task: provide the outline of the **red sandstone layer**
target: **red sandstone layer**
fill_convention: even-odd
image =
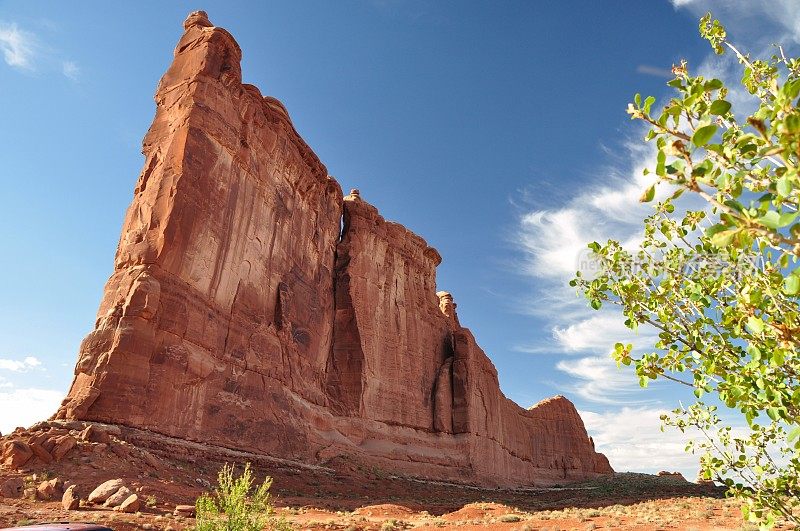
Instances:
[[[294,129],[283,105],[241,81],[241,51],[228,31],[212,26],[203,12],[190,14],[173,63],[158,85],[156,117],[144,141],[145,165],[126,216],[112,276],[107,283],[94,331],[82,342],[73,384],[56,417],[123,424],[182,438],[314,463],[342,454],[401,473],[506,485],[547,484],[613,472],[604,456],[597,453],[574,406],[562,396],[549,399],[526,411],[507,399],[499,389],[496,370],[467,329],[459,325],[451,295],[436,291],[435,270],[442,258],[418,236],[381,216],[355,193],[342,199],[341,188]]]

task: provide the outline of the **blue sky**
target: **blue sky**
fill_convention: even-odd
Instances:
[[[244,80],[285,103],[297,128],[345,189],[355,187],[389,219],[401,222],[427,239],[445,258],[438,272],[439,287],[454,293],[462,324],[469,326],[498,369],[503,392],[525,407],[557,392],[569,396],[582,412],[591,434],[618,470],[679,469],[693,478],[696,469],[680,435],[659,433],[658,415],[681,399],[680,390],[665,384],[640,392],[631,373],[617,372],[608,355],[611,344],[627,335],[615,314],[591,312],[566,285],[585,242],[610,237],[634,239],[648,210],[636,201],[642,190],[641,172],[651,154],[641,143],[642,130],[628,120],[624,109],[636,91],[664,98],[669,67],[683,58],[707,74],[736,79],[731,62],[714,58],[697,34],[697,19],[713,3],[701,0],[625,1],[436,2],[377,0],[326,2],[39,2],[0,0],[0,180],[0,263],[0,432],[49,416],[68,388],[80,340],[91,330],[105,280],[110,275],[120,226],[142,163],[141,140],[153,117],[155,85],[169,63],[187,12],[205,8],[214,23],[231,31],[242,47]],[[795,47],[800,36],[800,10],[792,0],[715,1],[712,6],[739,44],[758,53],[773,41]],[[649,339],[644,331],[634,342],[643,347]]]

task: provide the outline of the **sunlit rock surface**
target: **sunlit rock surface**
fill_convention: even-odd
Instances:
[[[296,131],[283,104],[241,81],[241,50],[229,32],[213,26],[203,11],[189,15],[172,64],[158,86],[156,117],[144,140],[145,163],[123,226],[112,277],[107,282],[94,329],[82,343],[72,386],[56,417],[66,419],[93,420],[138,427],[181,438],[317,464],[340,455],[391,471],[433,478],[503,485],[553,484],[612,472],[606,457],[597,453],[574,406],[565,397],[553,397],[525,411],[500,393],[495,367],[459,322],[452,294],[436,291],[436,268],[442,257],[421,238],[400,225],[387,221],[354,190],[347,196]]]

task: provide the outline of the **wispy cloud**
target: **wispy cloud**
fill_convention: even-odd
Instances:
[[[671,2],[675,8],[678,8],[686,6],[692,3],[697,3],[696,0],[671,0]]]
[[[618,370],[614,361],[608,356],[595,356],[576,359],[563,359],[557,363],[556,368],[574,378],[574,383],[568,385],[567,390],[586,400],[597,403],[613,405],[651,403],[655,400],[636,398],[635,395],[642,396],[637,380],[628,372]]]
[[[637,66],[636,71],[642,74],[669,79],[673,78],[674,76],[669,68],[651,66],[642,64]]]
[[[0,358],[0,370],[6,370],[16,372],[21,372],[42,366],[42,364],[40,360],[32,356],[28,356],[21,360],[7,359]]]
[[[594,436],[599,450],[607,454],[616,469],[656,472],[660,468],[669,466],[679,470],[691,479],[697,471],[697,457],[684,452],[688,436],[674,430],[660,431],[661,402],[639,403],[639,398],[666,400],[669,384],[659,385],[656,394],[642,393],[631,370],[618,370],[609,355],[615,341],[632,342],[637,352],[654,345],[656,338],[652,331],[641,329],[638,336],[624,327],[622,315],[610,309],[594,312],[567,285],[567,281],[582,267],[588,242],[616,239],[631,250],[640,244],[644,218],[652,212],[651,206],[640,204],[638,199],[651,180],[641,174],[645,167],[654,168],[653,148],[640,140],[645,130],[632,128],[630,136],[608,147],[609,161],[605,168],[600,167],[593,185],[583,186],[578,193],[557,203],[536,204],[534,195],[524,214],[520,216],[515,242],[523,259],[519,268],[534,279],[535,296],[524,303],[528,311],[549,324],[553,338],[546,343],[520,346],[519,351],[553,355],[555,368],[569,378],[560,386],[564,391],[591,403],[607,405],[604,412],[581,411],[589,431]],[[800,39],[800,3],[795,0],[753,0],[748,2],[700,0],[671,0],[675,9],[685,9],[698,16],[710,9],[728,28],[728,33],[744,51],[762,55],[775,53],[770,44],[777,41],[786,45],[787,52],[796,52]],[[689,65],[691,72],[722,79],[731,87],[727,98],[742,115],[752,111],[752,99],[738,84],[742,68],[731,55],[716,56],[710,51],[699,64]],[[642,64],[636,70],[645,75],[672,77],[667,64],[662,67]],[[684,208],[706,208],[702,201],[684,195]],[[681,391],[675,390],[672,402],[676,404]],[[740,428],[742,423],[732,417],[731,424]],[[659,189],[659,198],[670,192]],[[654,465],[653,455],[660,456]]]
[[[557,326],[553,327],[553,336],[562,351],[571,352],[591,351],[598,352],[608,352],[613,344],[622,339],[632,342],[634,347],[652,345],[657,338],[655,331],[650,328],[642,328],[636,333],[627,328],[617,312],[596,312],[585,319],[574,322],[564,327]]]
[[[73,61],[62,61],[62,72],[64,76],[74,81],[78,81],[80,72],[78,65]]]
[[[677,9],[686,9],[695,15],[700,15],[706,12],[710,11],[728,27],[728,32],[734,39],[747,40],[752,45],[761,45],[784,41],[789,38],[796,43],[800,44],[800,3],[795,0],[749,0],[745,2],[729,0],[725,1],[713,0],[671,0],[672,5]]]
[[[545,345],[521,345],[518,350],[528,352],[569,353],[591,351],[596,355],[609,353],[615,342],[620,341],[642,344],[651,339],[646,330],[637,334],[626,328],[618,314],[606,311],[599,313],[588,308],[584,299],[576,297],[574,289],[567,285],[578,269],[588,274],[587,268],[594,262],[589,257],[588,243],[592,241],[604,242],[614,238],[630,249],[638,247],[643,232],[642,219],[652,212],[652,207],[639,202],[642,191],[653,182],[653,178],[643,175],[643,169],[652,165],[654,158],[652,147],[632,140],[621,145],[622,159],[626,161],[619,165],[610,164],[598,171],[597,185],[587,187],[580,193],[560,205],[549,205],[546,209],[536,208],[521,216],[515,242],[522,254],[521,269],[536,280],[537,302],[533,307],[541,309],[538,316],[547,320],[551,324],[552,340]],[[659,190],[659,196],[667,194],[667,190]],[[636,130],[637,136],[644,135],[643,130]]]
[[[14,23],[9,24],[0,22],[0,50],[2,50],[4,60],[8,65],[19,69],[32,70],[34,67],[34,59],[38,45],[36,36],[30,32],[22,30]]]
[[[546,278],[560,283],[574,275],[581,265],[581,258],[585,255],[587,243],[595,240],[604,241],[612,237],[635,247],[641,228],[641,220],[652,211],[651,207],[641,204],[638,200],[643,190],[653,182],[653,177],[643,175],[643,169],[648,166],[653,157],[651,146],[631,141],[622,146],[628,162],[624,168],[609,166],[599,172],[598,183],[561,206],[533,210],[521,217],[517,241],[525,257],[524,270],[538,278]]]
[[[46,73],[59,72],[72,81],[79,81],[80,69],[78,63],[73,60],[64,59],[61,53],[49,46],[35,33],[26,29],[22,29],[16,22],[8,22],[0,21],[0,49],[6,64],[18,70],[30,72]],[[55,29],[50,25],[44,25],[45,31]]]

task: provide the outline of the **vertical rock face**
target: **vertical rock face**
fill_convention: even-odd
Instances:
[[[108,282],[94,330],[82,344],[73,387],[59,415],[131,424],[200,440],[213,432],[226,444],[247,444],[275,451],[285,443],[275,434],[288,433],[297,420],[278,411],[286,407],[287,395],[319,405],[326,403],[322,385],[333,330],[333,267],[341,213],[342,190],[295,131],[282,104],[241,83],[240,48],[226,31],[212,27],[205,16],[196,13],[185,22],[186,31],[176,49],[174,62],[160,82],[156,96],[157,114],[144,142],[145,165],[126,216],[116,258],[114,274]],[[275,405],[268,411],[259,406],[264,402]]]
[[[442,259],[423,239],[397,224],[386,221],[355,190],[343,200],[341,188],[297,133],[283,105],[241,81],[241,50],[228,32],[212,25],[203,11],[189,15],[172,64],[158,85],[156,117],[144,141],[145,165],[126,216],[111,279],[107,283],[94,330],[82,343],[71,389],[56,417],[125,424],[191,440],[314,462],[341,454],[404,473],[507,485],[545,484],[612,472],[604,456],[597,454],[573,405],[561,396],[525,411],[501,394],[495,369],[467,329],[460,327],[451,294],[436,291],[435,269]]]
[[[435,269],[442,259],[423,239],[397,224],[385,221],[374,207],[362,200],[356,190],[344,199],[343,236],[337,247],[336,322],[328,385],[329,392],[335,403],[338,390],[356,384],[359,400],[353,400],[356,389],[342,394],[342,411],[372,420],[433,431],[433,389],[438,370],[450,352],[446,341],[452,329],[450,321],[440,311],[435,286]],[[356,365],[361,374],[354,375]]]

